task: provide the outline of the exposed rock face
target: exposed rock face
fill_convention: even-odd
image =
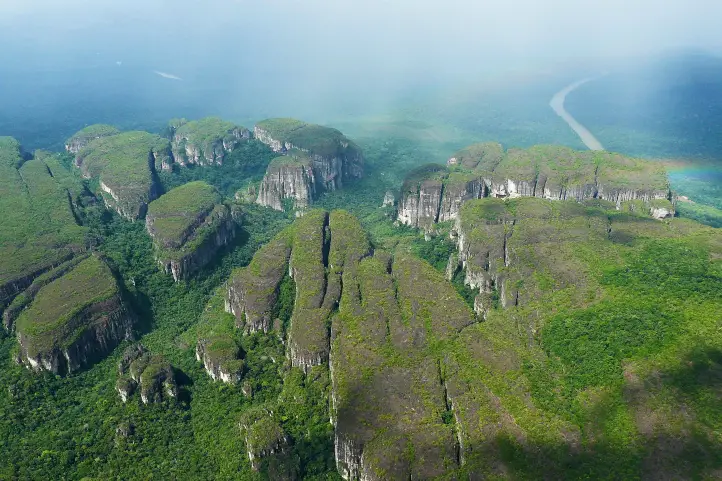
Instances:
[[[30,305],[40,289],[49,283],[61,277],[81,261],[88,257],[83,255],[73,258],[71,253],[68,259],[57,266],[51,265],[41,271],[30,274],[23,279],[17,280],[13,283],[0,287],[0,308],[3,304],[2,301],[14,297],[13,302],[2,312],[3,326],[9,333],[13,330],[15,322],[22,311]],[[22,291],[21,295],[17,295]]]
[[[297,163],[292,167],[288,166],[279,170],[280,162],[273,162],[262,185],[257,202],[277,209],[281,208],[279,199],[288,198],[293,199],[300,206],[306,206],[319,194],[324,191],[332,191],[343,187],[344,183],[361,178],[363,174],[363,157],[359,148],[337,130],[290,119],[270,119],[255,125],[254,132],[256,139],[268,145],[274,151],[283,154],[290,154],[303,159],[302,166]]]
[[[296,207],[301,208],[308,207],[316,195],[317,182],[312,163],[306,155],[300,152],[293,152],[288,156],[280,157],[273,160],[269,166],[258,190],[257,203],[280,211],[284,210],[283,199],[293,199]]]
[[[197,344],[195,353],[197,361],[202,362],[208,375],[215,381],[219,380],[225,383],[232,384],[236,384],[240,382],[242,378],[245,365],[241,357],[242,351],[230,337],[224,336],[213,336],[215,337],[200,339]]]
[[[610,201],[619,206],[626,202],[640,200],[651,203],[671,199],[672,195],[663,169],[654,163],[603,152],[577,152],[562,147],[539,146],[527,150],[515,149],[504,152],[499,144],[476,144],[455,154],[447,163],[449,171],[439,166],[425,166],[410,173],[405,182],[399,203],[398,220],[405,224],[431,231],[435,223],[457,219],[461,204],[469,200],[487,197],[502,198],[536,197],[554,200],[571,200],[600,199]],[[666,205],[667,215],[674,215],[673,206]]]
[[[483,318],[493,306],[507,307],[523,304],[526,299],[535,297],[539,280],[533,276],[533,272],[546,272],[560,288],[566,285],[574,285],[577,274],[571,268],[563,269],[559,265],[572,263],[569,259],[555,263],[555,259],[568,247],[583,241],[595,239],[601,242],[607,239],[612,229],[603,209],[599,208],[599,215],[589,215],[589,207],[573,201],[552,202],[545,199],[518,199],[513,206],[502,199],[481,199],[468,202],[463,206],[454,228],[458,250],[458,261],[465,271],[465,284],[480,292],[475,301],[475,311]],[[614,204],[602,201],[606,207],[614,209]]]
[[[170,399],[176,398],[178,394],[178,388],[172,366],[161,356],[151,354],[138,344],[127,349],[119,366],[120,376],[116,384],[116,390],[124,403],[130,398],[139,387],[141,399],[144,404],[157,403]]]
[[[172,142],[172,150],[175,161],[182,166],[192,164],[203,165],[221,165],[226,155],[236,149],[241,143],[250,139],[252,135],[248,129],[213,117],[209,117],[201,120],[188,122],[183,119],[171,122]]]
[[[124,217],[130,220],[142,218],[146,212],[149,202],[157,198],[161,190],[157,177],[157,170],[169,168],[172,162],[169,140],[144,132],[125,132],[120,134],[102,137],[91,142],[76,155],[75,164],[85,178],[97,178],[107,207],[115,210]]]
[[[672,217],[674,216],[674,210],[664,207],[650,207],[650,215],[657,219],[662,219]]]
[[[156,249],[156,258],[164,271],[173,275],[174,280],[179,281],[187,278],[211,261],[219,250],[229,244],[235,237],[236,229],[240,216],[234,213],[232,208],[225,204],[220,204],[221,198],[217,191],[209,185],[202,182],[192,182],[176,188],[151,203],[146,218],[146,228],[153,239]]]
[[[415,227],[430,229],[439,218],[439,210],[444,190],[443,179],[448,173],[444,167],[433,164],[428,164],[412,171],[404,182],[399,202],[398,217],[399,222]]]
[[[296,285],[296,295],[293,314],[290,323],[287,354],[293,366],[302,368],[306,373],[313,366],[324,364],[328,361],[329,343],[326,323],[331,311],[329,304],[324,305],[324,297],[327,290],[326,267],[328,260],[323,257],[328,251],[330,243],[329,215],[325,212],[316,210],[310,212],[295,223],[294,242],[291,255],[289,272]]]
[[[93,304],[77,314],[68,324],[78,329],[83,329],[83,334],[68,345],[56,344],[46,348],[35,348],[33,345],[35,341],[34,336],[18,331],[18,339],[20,344],[23,363],[33,370],[45,370],[61,375],[74,373],[109,353],[120,342],[133,339],[133,316],[119,296],[98,304]]]
[[[87,146],[92,141],[104,137],[115,135],[121,133],[118,129],[109,125],[96,124],[85,128],[78,132],[72,137],[66,141],[65,146],[66,151],[73,154],[77,154],[81,150]]]
[[[259,250],[248,267],[235,272],[228,284],[226,303],[226,311],[236,315],[236,326],[249,333],[260,331],[267,332],[271,329],[273,321],[272,309],[278,297],[278,288],[284,276],[288,271],[288,262],[291,251],[291,239],[289,234],[277,237]]]
[[[247,413],[238,425],[245,436],[248,457],[254,470],[258,470],[260,466],[261,461],[265,458],[282,455],[288,446],[288,439],[284,431],[274,418],[272,413],[262,409]]]
[[[385,194],[382,204],[382,207],[386,207],[389,206],[393,207],[396,203],[395,194],[391,191],[387,191]]]
[[[188,278],[191,274],[196,272],[206,265],[216,256],[217,252],[232,242],[235,237],[237,224],[232,215],[230,207],[224,205],[211,212],[205,221],[205,225],[216,225],[215,233],[210,235],[193,251],[177,259],[158,259],[160,264],[166,272],[171,274],[176,282]]]
[[[75,372],[110,352],[121,341],[132,339],[134,317],[123,301],[116,282],[107,266],[94,255],[81,262],[65,275],[41,287],[29,307],[18,317],[16,330],[20,346],[20,356],[23,363],[33,370],[45,370],[62,375]],[[62,304],[58,300],[59,296],[63,298]]]
[[[295,296],[286,343],[286,354],[292,366],[304,371],[307,383],[328,363],[331,377],[331,420],[335,427],[335,455],[339,472],[347,479],[427,479],[446,475],[458,468],[458,442],[452,426],[444,422],[439,413],[448,409],[441,369],[432,346],[450,339],[475,322],[475,317],[451,286],[431,266],[411,257],[374,253],[358,221],[345,212],[335,211],[329,213],[314,210],[307,213],[257,254],[249,267],[232,274],[227,300],[236,314],[245,309],[240,327],[250,320],[255,326],[266,327],[273,317],[273,304],[277,301],[279,285],[287,271],[295,283]],[[258,421],[264,427],[247,436],[248,456],[255,465],[270,456],[282,455],[286,441],[277,415],[265,410],[263,414],[241,422],[243,429],[250,430]],[[405,457],[411,445],[417,456]],[[251,299],[248,292],[258,292]]]

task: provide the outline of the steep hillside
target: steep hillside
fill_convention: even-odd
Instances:
[[[379,479],[415,477],[426,478],[452,472],[459,468],[453,427],[445,421],[443,414],[448,410],[439,364],[443,358],[435,347],[452,339],[465,327],[475,323],[474,314],[441,275],[418,259],[403,255],[393,257],[386,253],[373,251],[359,222],[346,212],[313,210],[307,213],[258,252],[249,266],[234,273],[226,291],[226,309],[235,315],[236,328],[248,333],[261,332],[284,339],[286,357],[292,370],[284,375],[288,377],[297,369],[318,384],[330,374],[330,416],[335,427],[335,455],[339,472],[350,478]],[[274,425],[274,441],[261,444],[277,446],[273,449],[254,449],[255,443],[249,442],[249,458],[256,464],[261,457],[273,458],[266,463],[280,463],[297,441],[286,434],[286,422],[270,408],[264,418]],[[286,321],[276,317],[281,311],[278,306],[288,295],[284,286],[292,281],[294,292],[290,315]],[[218,340],[219,328],[210,323],[204,327]],[[206,337],[201,332],[197,351],[205,350]],[[226,345],[232,343],[233,333],[225,329]],[[409,450],[415,451],[418,457],[409,457]],[[437,297],[429,298],[427,292],[434,292]],[[206,370],[213,371],[206,360]]]
[[[524,197],[513,199],[477,199],[463,204],[454,232],[460,249],[450,262],[449,276],[461,275],[476,292],[476,316],[440,272],[409,254],[374,251],[357,221],[344,211],[310,211],[258,252],[250,266],[233,274],[225,294],[225,308],[234,315],[236,331],[283,338],[289,367],[302,371],[314,384],[329,376],[330,417],[334,427],[334,455],[339,472],[345,479],[382,479],[495,476],[520,478],[635,477],[655,478],[665,473],[712,475],[720,446],[713,433],[719,428],[719,408],[712,403],[720,370],[717,353],[722,346],[717,313],[722,306],[722,234],[684,219],[654,220],[646,211],[621,213],[611,201],[560,201]],[[249,457],[257,467],[283,465],[299,440],[290,435],[274,400],[259,419],[273,424],[274,439],[249,445]],[[222,312],[222,304],[214,301],[217,322],[204,325],[216,340],[222,330],[229,360],[240,359],[233,328]],[[249,386],[254,380],[240,369],[233,381]],[[288,308],[290,282],[293,302],[286,321],[281,313]],[[693,451],[699,462],[692,468],[686,454]],[[197,352],[205,349],[201,332]],[[246,354],[243,363],[255,362]]]
[[[269,167],[257,200],[259,204],[272,207],[281,211],[283,199],[292,199],[301,207],[308,205],[320,192],[339,190],[344,184],[363,177],[363,157],[359,148],[336,129],[307,123],[293,119],[278,118],[265,120],[257,124],[254,129],[255,138],[270,146],[273,151],[282,154],[288,154],[297,161],[286,163],[280,159]]]
[[[20,346],[20,360],[30,368],[36,370],[44,370],[63,375],[72,373],[107,355],[118,343],[132,338],[134,317],[123,301],[119,286],[109,268],[97,256],[90,256],[69,269],[65,274],[40,287],[30,304],[19,316],[16,323],[17,336]]]
[[[653,162],[630,158],[606,152],[575,151],[566,147],[538,146],[527,149],[511,149],[505,152],[500,144],[489,143],[472,145],[458,152],[447,161],[448,169],[434,165],[420,168],[410,173],[403,185],[398,213],[399,222],[432,231],[434,223],[456,219],[462,203],[468,200],[489,197],[499,198],[532,197],[557,200],[573,199],[579,201],[592,198],[606,200],[619,205],[632,201],[644,202],[651,216],[662,218],[673,215],[672,196],[664,167]]]
[[[76,219],[75,204],[84,193],[83,186],[70,176],[69,172],[52,156],[42,153],[35,159],[25,162],[19,144],[12,138],[0,137],[0,210],[2,217],[0,224],[0,311],[9,304],[14,297],[30,286],[34,278],[71,258],[85,249],[85,235],[88,230],[80,226]]]
[[[172,160],[169,142],[156,135],[138,131],[118,134],[93,140],[77,154],[75,164],[87,179],[97,179],[106,205],[124,217],[131,220],[142,218],[145,214],[148,203],[158,196],[160,187],[156,178],[156,172],[171,165]]]
[[[203,182],[198,181],[185,184],[172,190],[150,203],[146,219],[146,227],[155,244],[157,260],[166,273],[171,273],[176,281],[186,278],[213,259],[217,251],[232,241],[236,232],[236,222],[230,206],[222,203],[222,198],[215,188]]]
[[[208,117],[197,121],[188,121],[184,119],[171,120],[170,126],[172,141],[172,151],[175,162],[182,166],[191,164],[204,165],[222,165],[226,155],[232,152],[242,142],[251,138],[250,130],[215,117]]]

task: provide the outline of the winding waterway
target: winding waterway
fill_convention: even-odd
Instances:
[[[575,119],[564,107],[565,100],[567,95],[579,87],[599,77],[591,77],[580,80],[569,85],[554,95],[550,102],[551,107],[575,132],[586,146],[591,150],[605,150],[597,138],[584,126]]]

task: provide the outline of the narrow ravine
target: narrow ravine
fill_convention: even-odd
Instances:
[[[575,132],[590,150],[605,150],[597,138],[584,126],[577,121],[564,107],[565,100],[567,95],[579,87],[599,77],[589,77],[573,83],[569,85],[554,95],[550,102],[551,107]]]

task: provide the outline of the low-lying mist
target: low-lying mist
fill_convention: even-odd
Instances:
[[[700,1],[670,1],[661,9],[656,2],[589,1],[555,0],[541,3],[531,0],[472,2],[452,0],[446,2],[317,0],[294,2],[279,0],[256,2],[240,0],[172,1],[5,0],[0,7],[0,134],[13,135],[30,147],[51,147],[84,125],[103,121],[127,128],[159,129],[170,117],[218,115],[246,123],[268,116],[294,116],[325,123],[378,115],[429,103],[430,99],[447,99],[462,103],[481,94],[518,97],[519,88],[540,93],[540,100],[576,77],[613,68],[621,59],[650,57],[671,48],[690,46],[716,51],[722,44],[714,19],[722,15],[722,6]]]

